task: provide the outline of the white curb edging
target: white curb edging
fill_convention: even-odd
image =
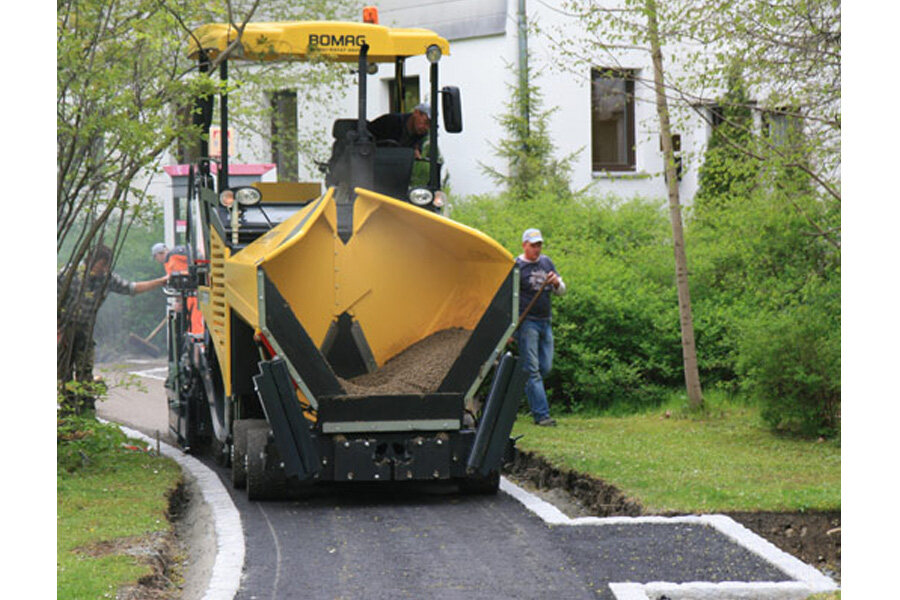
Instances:
[[[664,595],[673,600],[739,600],[743,599],[764,600],[786,600],[803,599],[812,594],[837,590],[838,586],[834,581],[814,568],[782,550],[726,515],[709,515],[670,517],[649,516],[641,517],[590,517],[570,518],[551,504],[511,482],[506,477],[501,477],[500,489],[520,502],[549,525],[609,525],[654,523],[669,524],[698,524],[712,527],[736,543],[775,566],[797,581],[789,582],[691,582],[687,583],[657,582],[643,584],[628,582],[612,582],[608,585],[617,600],[651,600]]]
[[[160,381],[164,381],[167,379],[168,367],[154,367],[149,369],[140,371],[129,371],[127,374],[137,376],[144,377]]]
[[[163,442],[159,442],[160,452],[175,461],[195,478],[205,503],[209,506],[213,518],[217,549],[216,557],[207,589],[202,600],[233,600],[239,588],[245,559],[245,542],[239,513],[226,489],[217,475],[197,459]],[[152,446],[156,441],[138,431],[116,424],[127,436],[145,441]]]

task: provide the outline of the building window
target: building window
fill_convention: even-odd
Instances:
[[[724,114],[724,108],[719,103],[713,103],[708,105],[708,122],[713,130],[723,123],[725,119]]]
[[[591,72],[592,167],[594,171],[629,171],[635,169],[634,73],[630,70],[594,68]]]
[[[787,107],[762,111],[762,123],[769,141],[773,145],[782,149],[796,149],[802,145],[802,129],[797,110]]]
[[[271,94],[271,138],[272,162],[277,165],[278,181],[298,182],[298,166],[297,137],[298,133],[297,116],[297,96],[295,90],[282,90]]]
[[[403,102],[399,106],[399,112],[405,113],[412,111],[414,107],[420,103],[420,85],[418,76],[402,77],[403,89]],[[393,112],[398,105],[397,102],[398,91],[396,78],[390,78],[387,82],[389,93],[389,105]]]

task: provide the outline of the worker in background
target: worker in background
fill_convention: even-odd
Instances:
[[[381,116],[371,122],[368,127],[376,142],[390,140],[396,142],[399,147],[410,147],[414,149],[416,159],[423,158],[422,143],[429,133],[431,124],[431,109],[428,104],[422,103],[415,107],[411,113],[389,113]]]
[[[176,246],[171,251],[162,243],[157,243],[152,246],[151,251],[152,258],[164,266],[168,277],[173,274],[188,273],[188,254],[186,246]],[[196,296],[187,296],[188,333],[202,335],[204,329],[203,318],[198,305]],[[176,311],[180,311],[182,306],[176,305]]]
[[[74,381],[81,383],[93,383],[94,343],[91,333],[91,328],[96,314],[109,292],[131,296],[161,287],[168,281],[168,275],[156,279],[137,282],[128,281],[110,270],[114,252],[103,244],[97,246],[89,253],[87,261],[79,266],[63,298],[63,287],[66,276],[65,270],[58,272],[58,344],[70,345],[62,351],[71,351],[71,363],[74,367]],[[81,405],[76,410],[81,408],[94,409],[95,399],[89,395],[78,398]],[[71,335],[65,337],[61,327],[64,322],[72,324]],[[58,379],[63,382],[72,380],[72,373],[58,373]]]
[[[525,392],[534,421],[539,426],[556,426],[556,421],[550,417],[549,405],[543,381],[551,369],[554,349],[551,321],[551,295],[564,295],[566,287],[550,258],[542,254],[543,239],[540,230],[531,228],[524,231],[522,238],[523,253],[515,259],[520,271],[520,313],[525,316],[517,331],[517,339],[519,350],[524,359],[524,368],[528,373]]]

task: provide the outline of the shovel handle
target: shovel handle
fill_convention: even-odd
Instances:
[[[164,317],[163,319],[156,327],[143,341],[149,342],[162,328],[165,324],[168,319]]]
[[[520,315],[516,326],[511,334],[511,336],[515,333],[526,317],[545,288],[548,282],[548,278],[545,278],[538,291],[527,306],[521,315]]]

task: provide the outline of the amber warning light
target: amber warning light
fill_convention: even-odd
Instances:
[[[373,6],[367,6],[363,8],[363,22],[373,24],[378,24],[378,11],[377,7]]]

